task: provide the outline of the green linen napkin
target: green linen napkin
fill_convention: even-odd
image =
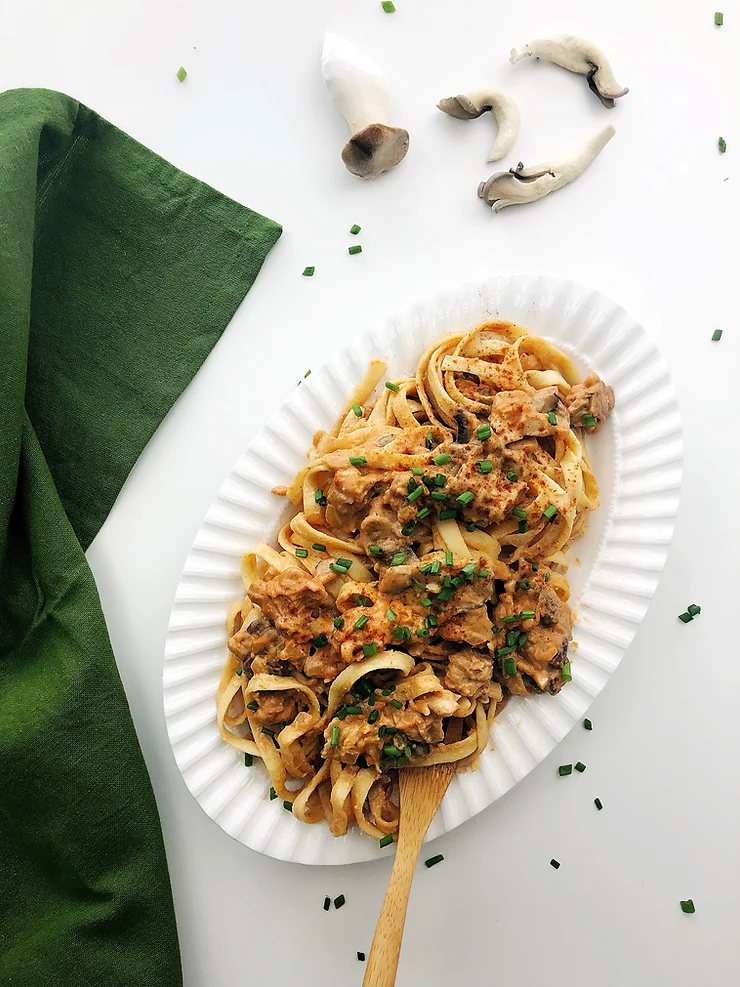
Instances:
[[[178,985],[181,981],[178,946],[168,874],[155,802],[109,642],[94,580],[83,553],[101,526],[138,455],[221,334],[256,277],[281,228],[180,171],[76,101],[48,90],[19,90],[0,95],[0,983],[21,987]]]

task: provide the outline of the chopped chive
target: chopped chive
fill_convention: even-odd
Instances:
[[[688,611],[678,615],[678,619],[685,623],[687,623],[693,620],[693,616]]]
[[[543,513],[543,516],[549,520],[553,518],[557,513],[557,507],[551,504],[547,507]]]
[[[315,266],[309,266],[303,269],[302,275],[305,277],[312,277],[315,272]]]
[[[535,614],[533,610],[522,610],[519,614],[519,620],[530,620],[534,619]]]
[[[352,405],[352,410],[355,416],[359,418],[363,416],[363,408],[358,404]]]
[[[345,707],[345,711],[346,715],[359,715],[362,711],[361,707],[355,705],[353,706]]]
[[[338,616],[333,619],[333,626],[337,629],[343,629],[345,621],[343,617]]]
[[[501,618],[503,623],[510,623],[515,621],[519,619],[519,617],[516,613],[511,615],[507,615]]]
[[[427,618],[428,624],[429,622],[430,627],[434,627],[438,626],[438,619],[434,614],[430,614]]]
[[[411,469],[411,471],[412,475],[417,476],[423,476],[424,474],[424,470],[419,467],[415,467]]]
[[[383,725],[381,725],[378,730],[378,735],[381,739],[386,733],[388,729]]]
[[[441,466],[445,465],[451,462],[452,457],[447,453],[442,453],[432,458],[432,462],[436,465]]]
[[[364,962],[366,958],[365,953],[360,951],[357,951],[357,960],[361,962]]]
[[[469,577],[474,575],[476,571],[476,566],[474,562],[470,562],[463,567],[461,571],[464,574]]]
[[[365,457],[357,456],[353,456],[349,458],[350,464],[357,467],[367,465],[367,461]]]
[[[405,640],[405,634],[406,628],[401,626],[396,626],[394,630],[394,637],[400,640]]]
[[[323,647],[328,642],[328,638],[326,634],[321,634],[313,639],[312,643],[314,647],[319,648]]]
[[[399,392],[400,389],[398,385],[393,382],[387,381],[384,386],[389,390],[393,392]]]
[[[371,692],[367,699],[368,705],[373,706],[374,706],[376,700],[375,691]]]
[[[242,666],[235,668],[235,673],[238,677],[242,675],[244,670]]]
[[[345,904],[346,900],[345,895],[341,894],[334,899],[334,905],[336,909],[340,908]]]
[[[325,545],[319,543],[315,543],[313,544],[312,545],[312,549],[316,551],[322,552],[326,552],[327,550]]]
[[[462,507],[469,505],[473,501],[475,496],[473,492],[469,491],[465,491],[456,498],[456,503]]]
[[[523,509],[519,508],[513,508],[511,512],[513,517],[523,520],[527,517],[526,513]]]
[[[529,580],[529,579],[524,578],[526,579],[521,580],[519,584],[519,586],[523,589],[527,590],[531,588],[531,584]]]
[[[572,764],[563,764],[558,767],[558,774],[561,776],[567,776],[572,774],[573,766]]]
[[[554,869],[558,869],[560,866],[560,862],[554,858],[552,858],[550,862],[550,864]]]
[[[363,645],[363,652],[366,657],[374,657],[377,653],[377,645],[372,642]]]
[[[354,223],[352,227],[351,227],[349,232],[354,235],[356,235],[360,232],[361,228],[359,225],[355,224]]]
[[[348,714],[347,713],[348,707],[342,707],[337,710],[335,715],[337,719],[344,720]]]
[[[390,608],[389,607],[386,611],[385,615],[387,619],[391,621],[395,621],[396,619],[396,613]]]
[[[497,649],[496,654],[499,657],[503,657],[512,653],[516,650],[516,647],[512,645]]]
[[[490,575],[489,570],[485,569],[480,569],[478,573],[478,577],[481,578],[486,578]]]
[[[411,535],[416,525],[416,519],[413,519],[405,524],[401,529],[401,534],[407,537]]]
[[[425,607],[431,607],[432,605],[432,601],[427,597],[425,597],[420,600],[421,605]]]
[[[378,720],[379,716],[379,709],[373,709],[370,713],[368,717],[368,723],[372,725]]]
[[[531,567],[533,571],[538,571],[539,569],[539,563],[535,561],[531,562]]]
[[[176,74],[177,79],[182,84],[186,78],[188,73],[184,67],[180,66]]]
[[[518,481],[519,477],[518,473],[509,470],[506,474],[506,479],[512,482]]]
[[[381,0],[381,6],[384,12],[391,13],[396,12],[396,9],[393,0]]]
[[[712,341],[718,341],[722,338],[723,331],[722,329],[718,329],[713,332],[712,337],[711,336]]]
[[[476,461],[476,467],[480,473],[485,474],[491,473],[493,468],[493,464],[491,460]]]
[[[308,551],[304,548],[296,548],[295,553],[296,557],[300,558],[304,558],[308,557]]]
[[[553,426],[557,426],[557,415],[553,412],[549,412],[547,416],[549,424]]]
[[[431,493],[431,498],[436,501],[443,502],[447,500],[447,495],[443,491],[433,490]]]
[[[528,642],[528,637],[526,633],[519,633],[517,640],[517,648],[521,648]]]
[[[408,746],[408,745],[404,747],[403,752],[404,756],[409,759],[411,758],[412,754],[410,746]]]
[[[356,602],[358,606],[369,607],[373,605],[371,599],[361,594],[356,597]]]
[[[440,520],[456,519],[457,515],[457,509],[449,509],[440,512],[439,516]]]
[[[426,448],[430,450],[434,448],[436,441],[434,436],[432,432],[428,432],[425,440]]]
[[[723,26],[723,12],[715,12],[714,17],[714,22],[716,26]]]
[[[508,657],[504,662],[503,668],[506,675],[511,676],[515,675],[517,671],[515,659]]]
[[[327,896],[326,896],[324,900],[323,906],[323,910],[327,911],[330,909],[331,903],[331,898]]]
[[[529,529],[529,523],[527,519],[518,521],[517,526],[518,533],[527,533]]]
[[[314,495],[314,499],[316,503],[321,504],[322,501],[325,500],[323,491],[321,488],[317,488]]]
[[[391,559],[390,565],[395,566],[402,565],[405,561],[407,557],[407,553],[403,552],[399,552],[394,554]]]
[[[726,141],[720,136],[718,139],[718,147],[719,153],[725,153],[727,146]]]
[[[603,807],[602,801],[598,797],[594,799],[594,803],[597,809],[597,810],[601,810]]]
[[[692,617],[697,615],[701,613],[701,606],[694,604],[688,605],[687,611]]]
[[[265,726],[264,725],[261,729],[261,733],[263,734],[274,738],[275,734],[273,730]]]
[[[354,255],[358,254],[362,252],[362,245],[353,245],[348,248],[349,255]]]
[[[331,734],[330,745],[334,747],[338,746],[339,742],[339,727],[335,725],[332,729]]]
[[[586,766],[583,762],[579,761],[575,764],[575,770],[581,773],[585,772],[586,768]]]
[[[383,549],[380,547],[375,545],[371,545],[368,550],[373,556],[379,557],[384,554]]]
[[[285,800],[283,802],[283,808],[291,812],[292,812],[293,808],[293,806],[292,802]]]
[[[491,435],[491,429],[489,425],[483,425],[476,428],[476,438],[482,441],[489,439]]]
[[[251,700],[250,702],[246,704],[246,708],[252,711],[256,711],[259,710],[259,704],[255,700]]]
[[[380,848],[383,848],[393,843],[394,842],[392,834],[388,834],[380,839],[379,844]]]
[[[453,588],[446,588],[438,593],[438,599],[443,602],[447,602],[451,599],[455,592]]]
[[[274,787],[271,787],[269,791],[269,797],[271,801],[277,799],[278,797]]]
[[[354,627],[359,630],[361,630],[368,623],[369,619],[367,615],[362,615],[354,622]]]
[[[249,754],[250,753],[245,753],[244,758],[244,763],[246,767],[253,767],[253,755]]]
[[[400,758],[401,752],[394,746],[383,746],[383,753],[386,757],[395,758]]]
[[[584,427],[588,428],[592,428],[596,426],[597,421],[594,415],[587,413],[582,416],[582,422]]]
[[[341,567],[345,570],[349,570],[352,565],[352,561],[341,557],[336,560],[336,564]]]
[[[586,718],[583,722],[583,726],[585,730],[591,731],[593,728],[592,722],[590,719]]]
[[[562,677],[564,682],[572,681],[572,674],[571,665],[570,661],[564,661],[562,668]]]
[[[549,582],[551,577],[551,574],[548,570],[548,572],[546,572],[544,580],[545,582]]]
[[[412,492],[408,494],[407,499],[408,503],[413,503],[421,497],[425,491],[424,485],[419,485]]]
[[[444,487],[447,481],[447,476],[443,474],[437,474],[434,479],[435,486],[440,487]]]
[[[695,913],[695,907],[694,903],[692,899],[688,899],[680,902],[680,906],[683,913],[687,914],[691,914]]]
[[[403,703],[400,701],[396,699],[391,699],[390,701],[390,705],[394,706],[394,708],[399,709],[399,710],[403,708]]]
[[[472,532],[476,530],[476,526],[474,522],[470,521],[466,521],[465,524],[466,531],[471,532]]]
[[[444,854],[438,854],[425,860],[425,867],[430,868],[434,866],[438,863],[444,860]]]

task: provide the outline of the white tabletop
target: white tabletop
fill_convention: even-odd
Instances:
[[[355,331],[445,286],[497,272],[547,272],[590,283],[632,310],[663,348],[680,393],[686,433],[686,475],[677,534],[655,600],[619,672],[592,707],[593,733],[577,729],[509,795],[434,846],[446,861],[416,875],[398,980],[400,987],[477,983],[532,987],[620,987],[627,984],[728,987],[740,980],[740,904],[737,765],[740,735],[735,552],[738,546],[737,391],[738,180],[732,166],[739,149],[740,2],[723,0],[725,27],[714,27],[714,7],[684,0],[627,0],[612,6],[580,0],[504,4],[493,0],[396,0],[397,14],[384,14],[377,0],[128,0],[2,1],[0,87],[47,86],[68,91],[178,165],[285,225],[285,233],[222,340],[147,448],[90,552],[115,650],[161,811],[173,883],[187,987],[299,982],[304,987],[361,984],[357,950],[368,951],[391,862],[316,870],[275,862],[236,844],[206,817],[185,788],[167,742],[161,704],[162,647],[176,580],[205,510],[240,450],[308,368],[316,366]],[[538,203],[492,215],[476,197],[477,183],[498,168],[485,164],[494,126],[486,119],[463,126],[436,111],[438,98],[485,85],[504,87],[520,104],[523,129],[509,164],[558,158],[609,121],[617,135],[578,183]],[[346,135],[319,78],[319,52],[326,28],[355,40],[385,66],[393,86],[393,122],[410,130],[412,147],[401,167],[373,184],[347,174],[338,157]],[[631,90],[614,111],[603,109],[581,78],[544,64],[507,64],[509,47],[537,36],[566,31],[591,37],[607,51],[619,81]],[[558,779],[555,765],[580,759],[588,765],[584,775]],[[347,256],[351,224],[361,224],[362,256]],[[702,617],[685,626],[675,618],[691,602],[702,604]],[[323,896],[343,893],[348,903],[340,912],[322,910]],[[694,898],[696,915],[682,915],[679,899]],[[180,64],[189,72],[182,86],[174,76]],[[315,278],[300,277],[305,265],[316,265]]]

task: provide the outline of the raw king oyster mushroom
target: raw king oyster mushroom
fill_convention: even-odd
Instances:
[[[527,168],[520,162],[514,170],[496,173],[478,186],[478,195],[496,212],[509,205],[532,202],[562,187],[577,178],[595,158],[616,132],[613,126],[608,125],[581,147],[579,151],[570,158],[559,161],[552,161]]]
[[[510,97],[501,91],[484,89],[444,99],[437,104],[439,109],[449,115],[462,120],[476,119],[489,110],[496,121],[498,129],[497,135],[487,160],[493,162],[503,158],[511,149],[518,134],[520,117],[517,105]]]
[[[626,95],[629,90],[618,85],[606,55],[596,45],[581,37],[570,35],[560,35],[536,40],[511,50],[510,59],[512,64],[526,57],[542,58],[568,70],[586,76],[589,87],[607,108],[614,108],[616,99]]]
[[[351,135],[342,152],[342,160],[349,171],[362,178],[371,179],[397,165],[407,153],[410,137],[405,129],[389,126],[388,83],[384,72],[375,62],[350,42],[327,32],[322,51],[322,73],[328,90],[336,107],[348,124]]]

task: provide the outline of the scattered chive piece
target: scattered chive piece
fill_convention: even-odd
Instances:
[[[523,509],[519,508],[513,508],[511,512],[513,517],[523,520],[527,517],[526,513]]]
[[[261,729],[261,733],[268,736],[273,737],[275,736],[274,731],[271,729],[265,726],[264,725]]]
[[[344,569],[345,571],[350,569],[352,565],[352,561],[341,557],[336,560],[336,564]]]
[[[325,503],[325,499],[322,488],[318,488],[315,492],[314,497],[315,502],[321,505],[323,500]]]
[[[333,626],[337,629],[343,629],[345,621],[343,617],[338,616],[333,619]]]
[[[438,863],[444,860],[444,854],[438,854],[425,860],[425,867],[430,868],[434,866]]]
[[[680,902],[680,906],[683,913],[688,914],[693,914],[695,911],[695,906],[692,899],[688,899]]]
[[[421,605],[425,607],[431,607],[432,605],[432,601],[427,597],[425,597],[420,600]]]
[[[551,573],[549,571],[547,572],[546,572],[544,581],[547,582],[549,582],[551,577]]]
[[[431,498],[436,501],[443,502],[447,500],[447,495],[443,491],[435,490],[431,492]]]
[[[505,659],[504,666],[504,671],[506,675],[511,676],[515,675],[517,670],[516,665],[515,659],[510,657]]]
[[[517,647],[520,648],[524,646],[527,642],[528,638],[526,633],[520,633],[517,640]]]
[[[408,745],[404,747],[403,753],[406,758],[410,759],[411,757],[411,749]]]
[[[436,616],[432,614],[430,614],[427,619],[430,626],[434,627],[438,626],[438,620]]]
[[[362,245],[353,245],[348,248],[349,255],[354,255],[358,254],[362,252]]]
[[[239,676],[243,674],[243,667],[241,666],[235,669],[235,673]]]
[[[551,504],[547,507],[543,513],[543,516],[549,520],[553,518],[557,513],[557,507]]]
[[[383,848],[393,843],[393,834],[388,834],[380,839],[379,844],[380,848]]]
[[[247,705],[247,709],[249,709],[252,711],[256,711],[259,709],[259,705],[255,700],[251,700]]]
[[[509,646],[497,649],[496,654],[499,657],[503,657],[512,653],[516,650],[516,647],[512,645],[513,646]]]
[[[560,862],[554,858],[552,858],[550,862],[551,866],[555,869],[558,869],[560,866]]]
[[[374,706],[376,700],[376,696],[374,691],[372,692],[371,692],[367,699],[368,705],[373,706]]]
[[[373,556],[379,557],[383,555],[383,550],[380,546],[372,545],[369,547],[369,551]]]
[[[295,553],[296,557],[302,558],[306,558],[309,553],[305,548],[296,548]]]
[[[326,896],[324,900],[323,906],[323,910],[327,911],[330,909],[331,903],[331,898],[327,896]]]
[[[586,766],[583,762],[579,761],[575,764],[575,770],[581,773],[585,772],[586,768]]]
[[[493,468],[493,462],[488,460],[477,461],[476,466],[480,473],[485,474],[491,473]]]
[[[339,727],[335,725],[332,729],[331,734],[330,745],[334,747],[338,746],[339,740]]]
[[[334,899],[334,905],[336,909],[340,908],[345,904],[346,900],[344,895],[340,894],[339,896]]]
[[[467,576],[470,577],[474,575],[476,570],[476,567],[475,563],[471,562],[465,565],[462,569],[461,572]]]
[[[401,753],[395,746],[389,745],[383,747],[383,754],[387,757],[395,758],[396,759],[401,757]]]
[[[475,523],[470,521],[466,521],[465,524],[466,531],[471,532],[475,531],[476,527]]]
[[[489,439],[491,435],[491,429],[489,425],[483,425],[476,428],[476,438],[482,441]]]
[[[405,630],[407,629],[401,626],[397,626],[394,630],[394,637],[400,640],[404,640],[405,636]],[[385,689],[384,692],[385,695]]]
[[[473,492],[469,491],[465,491],[456,498],[456,503],[463,507],[468,505],[474,500],[474,496]]]
[[[679,615],[678,619],[685,623],[687,623],[693,620],[693,616],[688,612],[685,612]]]
[[[388,696],[392,694],[395,690],[395,685],[391,685],[382,690],[382,695],[384,696]]]
[[[555,426],[557,425],[557,415],[553,412],[549,412],[547,418],[548,416],[548,421],[550,425]]]
[[[529,529],[529,524],[526,519],[518,521],[517,527],[518,533],[526,533]]]
[[[377,653],[377,648],[376,644],[371,642],[371,643],[363,645],[363,652],[366,657],[374,657]]]
[[[485,569],[480,569],[478,573],[478,577],[481,578],[487,578],[489,575],[489,570]]]
[[[526,579],[521,580],[519,584],[521,588],[527,590],[531,588],[531,584],[529,580],[529,579],[524,578]]]
[[[395,621],[396,619],[396,613],[390,608],[389,607],[386,611],[385,615],[387,619],[391,621]]]
[[[382,0],[381,5],[383,10],[387,13],[391,13],[396,12],[396,9],[393,0]]]
[[[572,674],[571,665],[570,661],[564,661],[562,668],[562,677],[564,682],[572,681]]]
[[[701,607],[695,604],[688,605],[687,611],[692,617],[697,615],[701,613]]]
[[[355,416],[359,418],[363,416],[363,408],[358,404],[352,405],[352,410]]]
[[[386,733],[386,727],[383,725],[381,725],[378,730],[378,736],[382,738]]]
[[[274,788],[275,787],[271,787],[269,791],[269,796],[270,800],[276,800],[278,796]]]
[[[716,26],[723,26],[723,12],[715,12],[714,17],[714,22]]]
[[[415,467],[411,469],[411,471],[412,475],[417,476],[423,476],[424,474],[424,470],[419,467]]]
[[[443,474],[437,474],[434,479],[435,486],[440,487],[444,487],[447,481],[447,476]]]
[[[592,428],[596,426],[597,422],[596,417],[589,413],[587,413],[582,416],[582,422],[584,427],[588,428]]]
[[[442,453],[432,458],[432,462],[436,465],[441,466],[445,465],[451,462],[452,456],[446,453]]]
[[[725,153],[727,145],[725,139],[720,136],[718,139],[718,147],[719,153]]]
[[[326,634],[321,634],[314,638],[312,642],[314,647],[319,648],[323,647],[328,642],[328,638]]]
[[[457,515],[457,509],[449,509],[440,512],[439,516],[440,520],[456,519]]]
[[[506,472],[506,479],[512,482],[517,482],[519,477],[517,472],[512,471]]]
[[[345,711],[346,715],[359,715],[362,711],[361,707],[355,705],[353,706],[345,707]]]
[[[180,66],[176,74],[177,79],[181,84],[186,78],[188,73],[184,67]]]
[[[357,960],[361,962],[364,962],[366,958],[365,953],[360,951],[357,951]]]
[[[285,800],[283,802],[283,808],[287,810],[292,812],[293,806],[292,802]]]
[[[316,551],[322,552],[326,552],[327,550],[325,545],[318,543],[316,543],[312,545],[312,549]]]
[[[435,437],[432,432],[428,432],[426,438],[425,442],[426,446],[429,450],[433,449],[436,443]]]
[[[519,619],[518,615],[514,614],[502,617],[502,623],[509,623],[515,621]]]
[[[357,606],[368,607],[372,606],[372,600],[369,598],[361,594],[359,594],[356,599]]]
[[[586,718],[583,722],[583,726],[585,730],[591,731],[593,728],[592,722],[590,719]]]
[[[393,382],[387,381],[384,386],[389,390],[393,391],[395,393],[399,392],[399,386]]]
[[[390,705],[394,706],[394,708],[399,709],[399,710],[403,708],[403,703],[400,701],[396,699],[391,699],[390,701]]]
[[[315,266],[309,266],[303,269],[302,275],[305,277],[312,277],[315,272]]]
[[[352,227],[351,227],[349,232],[354,235],[356,235],[360,232],[361,228],[359,225],[355,224],[354,223]]]
[[[539,569],[539,563],[535,561],[531,562],[531,567],[533,571],[538,571]]]
[[[373,709],[370,713],[368,717],[368,723],[372,725],[378,720],[379,716],[379,709]]]
[[[412,492],[408,494],[407,499],[408,503],[413,503],[421,497],[425,491],[425,487],[422,485],[418,485]]]
[[[416,525],[416,519],[412,519],[412,520],[406,523],[401,529],[401,534],[407,537],[411,535]]]
[[[368,623],[369,619],[366,615],[362,615],[354,622],[354,627],[359,630],[361,629]]]
[[[354,466],[360,466],[367,465],[367,461],[365,457],[357,456],[350,456],[349,459],[350,464]]]
[[[602,801],[598,797],[594,799],[594,803],[597,809],[597,810],[601,810],[603,807]]]
[[[713,332],[712,337],[711,336],[712,341],[718,341],[722,338],[723,331],[722,329],[718,329]]]
[[[516,629],[512,629],[506,632],[506,646],[509,647],[516,646],[518,637],[518,633]]]
[[[245,753],[244,758],[244,763],[246,767],[253,767],[253,755]]]
[[[396,553],[392,556],[390,564],[392,566],[396,566],[401,565],[405,562],[407,555],[404,551],[399,553]]]
[[[567,776],[572,774],[573,766],[572,764],[563,764],[558,767],[558,774],[561,776]]]

